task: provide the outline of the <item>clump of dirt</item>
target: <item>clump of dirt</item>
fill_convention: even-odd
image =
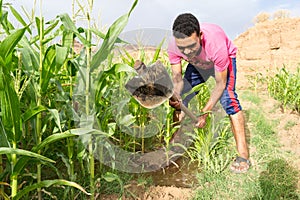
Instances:
[[[151,107],[156,105],[160,105],[162,103],[167,99],[168,99],[168,94],[172,94],[172,90],[168,89],[168,88],[158,84],[153,83],[154,84],[150,83],[152,84],[149,84],[141,86],[134,91],[132,95],[133,95],[135,99],[136,99],[140,102],[146,107]]]
[[[147,200],[179,200],[177,199],[183,200],[187,200],[191,199],[193,194],[193,190],[188,188],[181,188],[173,187],[158,186],[154,187],[150,187],[149,189],[144,195],[142,199]]]
[[[173,186],[154,186],[146,187],[143,185],[139,185],[137,182],[133,181],[130,184],[125,186],[125,193],[126,194],[121,197],[122,200],[180,200],[188,200],[192,198],[193,196],[194,190],[190,188],[180,188]],[[106,200],[115,200],[119,198],[119,196],[115,194],[111,195],[102,195],[99,199]]]
[[[146,67],[143,63],[139,62],[135,63],[135,68],[138,74],[139,75],[134,77],[126,83],[125,87],[140,104],[147,108],[153,108],[160,105],[165,101],[172,96],[173,90],[173,84],[171,79],[167,71],[165,66],[159,61],[148,67]]]

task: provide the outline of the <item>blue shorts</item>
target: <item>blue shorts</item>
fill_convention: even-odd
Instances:
[[[230,61],[231,61],[229,65],[227,70],[228,70],[226,87],[220,99],[220,102],[226,113],[230,115],[236,114],[238,112],[243,109],[242,108],[238,100],[238,96],[235,91],[236,77],[236,59],[231,57]],[[210,76],[214,76],[214,68],[206,70],[195,68],[192,64],[188,64],[188,65],[185,72],[184,79],[184,85],[181,96],[186,93],[190,91],[195,86],[205,82]],[[184,100],[183,98],[183,105],[188,106],[189,101],[198,93],[193,93],[188,95]]]

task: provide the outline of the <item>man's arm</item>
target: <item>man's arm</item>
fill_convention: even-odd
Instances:
[[[180,100],[180,94],[183,88],[182,70],[182,65],[179,63],[180,64],[175,64],[171,65],[172,73],[172,78],[174,86],[174,93]]]
[[[212,109],[216,104],[222,95],[226,86],[227,78],[227,69],[223,70],[225,71],[220,72],[215,70],[215,75],[216,85],[212,92],[208,101],[202,110],[203,113],[208,112],[212,110]],[[199,122],[195,125],[200,128],[204,127],[206,124],[206,118],[208,115],[209,114],[204,114],[199,117]]]
[[[215,77],[216,83],[215,87],[212,92],[210,96],[210,98],[207,103],[203,109],[203,112],[211,111],[212,109],[216,104],[222,95],[226,86],[227,78],[227,69],[223,70],[225,71],[220,72],[215,70]]]
[[[180,109],[180,104],[181,98],[180,94],[183,88],[182,70],[182,66],[180,62],[179,64],[173,64],[171,65],[172,73],[172,78],[174,86],[174,90],[173,95],[175,98],[179,100],[180,101],[174,101],[173,102],[172,97],[169,102],[171,106],[177,109]]]

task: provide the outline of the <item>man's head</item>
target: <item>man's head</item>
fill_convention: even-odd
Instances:
[[[189,37],[195,32],[199,37],[200,31],[200,27],[199,22],[195,16],[189,13],[183,13],[185,14],[180,14],[175,20],[173,24],[173,36],[176,38],[184,38]]]
[[[178,49],[190,59],[200,54],[202,48],[201,45],[201,34],[199,22],[195,16],[189,13],[183,13],[185,14],[180,14],[175,20],[173,24],[173,36],[175,37],[175,41],[178,48]]]

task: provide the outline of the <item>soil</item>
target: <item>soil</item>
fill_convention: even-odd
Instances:
[[[265,116],[269,118],[272,121],[276,121],[278,125],[274,128],[278,137],[279,142],[281,145],[282,150],[290,152],[295,155],[294,166],[300,170],[300,114],[290,110],[283,110],[277,101],[268,96],[265,86],[257,87],[257,92],[260,98],[264,100],[262,106],[264,109]],[[186,188],[171,186],[149,186],[151,187],[139,186],[137,183],[133,182],[124,189],[133,195],[121,198],[124,200],[132,199],[149,200],[176,200],[174,199],[186,200],[190,199],[193,195],[194,190],[190,188]],[[253,67],[258,65],[253,64],[254,60],[250,58],[245,58],[240,54],[237,59],[242,61],[238,63],[238,71],[237,90],[239,94],[247,92],[254,93],[253,84],[248,80],[249,75],[255,76],[258,69],[250,69],[249,64],[250,60]],[[246,35],[251,35],[253,31],[257,32],[258,28],[262,27],[267,30],[272,30],[273,25],[269,21],[264,27],[261,23],[259,26],[249,30],[241,35],[236,43],[241,45],[248,41],[248,38],[245,38],[244,43],[240,40]],[[275,70],[278,65],[274,65],[267,61],[262,62],[268,66],[259,69],[259,73],[263,76],[267,76],[271,70]],[[245,110],[249,109],[252,103],[245,100],[240,102]],[[101,199],[112,200],[118,199],[118,195],[109,195],[105,196],[101,196]],[[289,65],[289,70],[296,70],[297,64]],[[269,31],[261,30],[261,32],[267,32]],[[259,54],[256,47],[256,54]],[[299,55],[294,55],[295,59]],[[300,22],[297,18],[296,23]],[[248,43],[248,49],[251,48]],[[277,26],[280,22],[276,22]],[[279,44],[283,45],[283,41]],[[300,39],[298,39],[299,43],[300,45]],[[274,49],[270,48],[273,52]],[[283,49],[281,45],[280,48]]]
[[[192,196],[192,190],[189,188],[181,188],[173,186],[152,186],[148,187],[140,186],[137,183],[133,182],[129,185],[125,186],[126,190],[125,192],[127,197],[124,196],[120,199],[125,200],[189,200]],[[115,200],[119,198],[119,196],[117,195],[104,195],[100,197],[102,198],[100,199],[110,200]]]

